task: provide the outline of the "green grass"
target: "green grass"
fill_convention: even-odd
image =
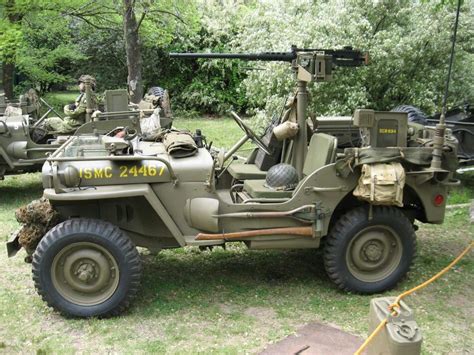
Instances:
[[[367,318],[371,296],[352,295],[338,291],[324,273],[320,251],[250,251],[237,242],[226,250],[219,248],[204,252],[191,248],[164,251],[155,256],[144,254],[144,276],[140,294],[129,311],[118,318],[102,320],[94,319],[85,320],[65,319],[47,307],[36,293],[31,278],[31,266],[23,262],[24,252],[9,260],[4,252],[0,252],[0,353],[103,352],[229,353],[258,352],[268,344],[292,334],[305,323],[315,321],[334,324],[352,333],[366,337],[368,329]],[[473,325],[473,294],[472,290],[474,266],[472,252],[453,270],[434,284],[406,300],[414,310],[424,336],[423,353],[462,353],[474,348],[472,337]],[[421,225],[418,233],[418,257],[408,277],[395,289],[383,295],[395,295],[425,280],[444,267],[471,241],[474,234],[474,226],[467,223],[468,213],[466,208],[448,211],[444,225]],[[13,176],[0,183],[0,220],[2,241],[18,226],[14,217],[14,210],[19,206],[41,196],[40,174],[27,174],[22,176]]]
[[[46,93],[42,98],[59,113],[63,116],[63,109],[64,105],[69,104],[74,102],[79,94],[79,90],[75,91],[70,91],[56,92]],[[42,110],[46,113],[47,108],[43,105]],[[54,113],[51,113],[50,116],[54,116]]]
[[[186,129],[192,132],[196,132],[196,129],[201,129],[202,133],[206,138],[208,144],[212,142],[212,146],[218,148],[224,148],[228,149],[244,135],[243,131],[239,128],[233,119],[228,117],[223,117],[219,118],[210,119],[206,118],[192,118],[194,119],[180,118],[173,121],[173,126],[179,129]],[[249,140],[239,151],[238,155],[247,156],[255,146]]]
[[[453,204],[459,204],[471,202],[469,201],[474,198],[474,172],[467,172],[463,174],[457,174],[456,177],[457,179],[461,180],[461,186],[453,189],[450,192],[448,200],[448,203]]]

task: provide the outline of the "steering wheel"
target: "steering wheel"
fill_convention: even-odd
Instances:
[[[264,152],[268,155],[273,155],[270,151],[268,146],[252,131],[234,111],[230,111],[233,118],[237,124],[239,126],[249,139],[250,139]]]

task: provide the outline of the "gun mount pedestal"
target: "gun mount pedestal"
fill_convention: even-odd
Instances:
[[[298,79],[297,85],[298,89],[297,96],[297,121],[299,129],[297,137],[295,141],[293,159],[293,165],[297,171],[300,180],[302,176],[303,167],[307,152],[307,140],[308,142],[306,124],[307,112],[308,98],[307,83]]]

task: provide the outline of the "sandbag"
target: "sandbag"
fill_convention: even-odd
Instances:
[[[393,205],[403,207],[403,190],[406,177],[404,168],[400,163],[395,162],[387,163],[365,164],[362,167],[361,175],[357,186],[353,193],[358,198],[369,202],[375,205]]]
[[[182,158],[192,156],[196,154],[198,150],[198,148],[193,138],[190,133],[184,132],[169,132],[164,135],[163,142],[167,151],[172,157],[177,158]]]
[[[160,118],[160,108],[156,108],[150,116],[142,118],[140,121],[140,125],[142,133],[142,135],[147,136],[152,136],[161,129]]]

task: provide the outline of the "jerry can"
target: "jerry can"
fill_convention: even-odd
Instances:
[[[400,305],[399,315],[395,316],[391,315],[389,307],[395,301],[396,297],[382,297],[372,299],[370,303],[369,322],[369,334],[385,319],[388,318],[386,326],[376,336],[367,348],[367,355],[399,355],[417,355],[421,353],[422,334],[415,320],[413,311],[401,300]]]

